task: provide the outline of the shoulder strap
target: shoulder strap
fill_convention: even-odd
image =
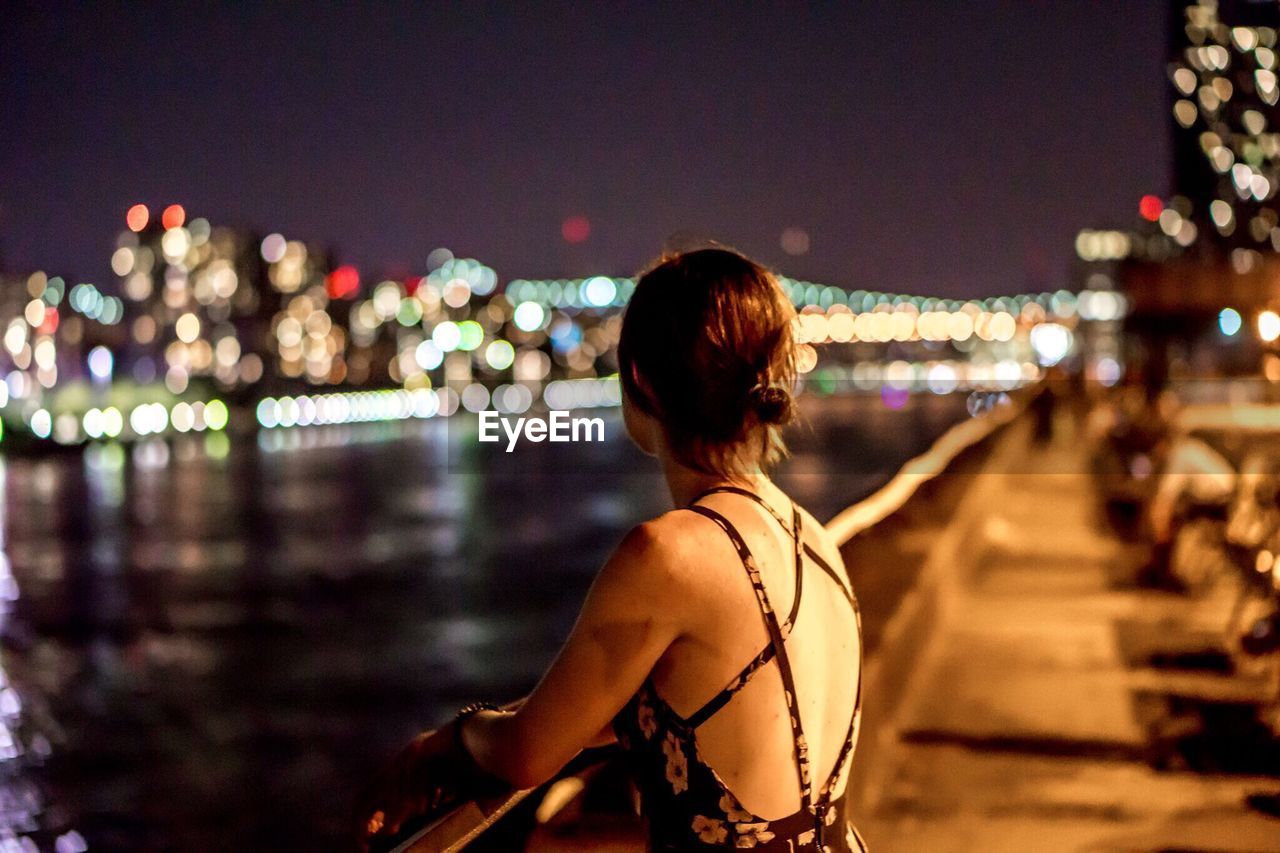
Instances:
[[[857,608],[856,600],[850,586],[847,585],[848,581],[844,580],[827,561],[810,546],[807,543],[804,547],[804,553],[825,573],[830,577],[845,598],[856,611]]]
[[[863,664],[860,653],[859,670],[856,692],[855,703],[846,737],[829,776],[822,786],[819,793],[819,802],[829,803],[833,792],[834,786],[840,775],[844,765],[856,744],[860,723],[862,696],[862,670]]]
[[[771,641],[719,692],[688,718],[686,722],[689,726],[696,729],[728,703],[732,698],[754,675],[758,671],[773,658],[776,653],[775,647]],[[784,638],[790,634],[798,614],[804,574],[800,548],[801,536],[801,518],[798,508],[793,505],[796,552],[795,561],[796,583],[791,612],[781,626],[781,632]],[[743,491],[726,488],[722,491]]]
[[[803,586],[804,573],[803,560],[803,536],[799,508],[793,503],[793,524],[792,533],[795,545],[794,558],[795,587],[792,606],[784,626],[784,636],[789,635],[798,617]]]
[[[848,581],[842,579],[826,559],[807,543],[803,543],[803,538],[800,532],[800,515],[798,506],[793,500],[792,504],[794,520],[790,528],[791,533],[798,543],[802,543],[803,554],[808,557],[825,573],[830,577],[850,604],[856,606],[851,587]],[[786,521],[759,494],[743,488],[734,486],[719,486],[704,490],[689,503],[694,504],[709,495],[719,493],[731,493],[747,497],[755,501],[783,527],[788,528]],[[794,621],[798,606],[799,597],[797,592],[797,604],[793,605],[790,621]]]
[[[793,736],[802,808],[808,812],[814,812],[807,746],[801,726],[796,689],[780,626],[749,548],[735,527],[721,514],[704,506],[693,505],[688,508],[717,523],[730,539],[736,549],[755,591],[758,604],[772,643],[776,651],[776,658],[784,689]]]
[[[760,670],[777,654],[775,648],[770,641],[744,668],[727,683],[725,687],[684,721],[692,729],[698,728],[729,702],[750,680]]]
[[[784,518],[768,503],[758,493],[736,486],[717,486],[705,490],[697,495],[690,503],[691,505],[697,503],[707,496],[719,493],[730,493],[750,498],[767,511],[785,529],[788,525]]]
[[[821,803],[830,803],[834,786],[857,741],[859,733],[863,690],[863,674],[865,663],[865,653],[861,643],[863,635],[860,611],[856,598],[851,598],[855,620],[855,625],[859,642],[859,666],[855,697],[855,702],[848,731],[840,752],[837,757],[830,775],[824,783],[818,795]]]
[[[808,766],[807,745],[801,731],[794,684],[781,642],[770,629],[771,643],[723,690],[690,717],[689,721],[695,728],[726,704],[738,689],[776,653],[787,696],[796,744],[797,764],[801,782],[802,805],[814,813],[818,837],[823,838],[825,811],[832,807],[831,799],[832,789],[856,744],[861,714],[864,653],[860,647],[859,672],[853,709],[847,733],[830,775],[822,786],[817,801],[813,798]],[[853,592],[851,578],[843,579],[817,551],[803,541],[801,516],[798,505],[792,501],[793,523],[790,530],[795,543],[796,588],[792,611],[778,633],[782,639],[789,633],[798,614],[803,575],[803,556],[807,555],[833,582],[853,609],[858,637],[862,637],[860,608]],[[767,598],[753,563],[748,564],[750,553],[737,530],[720,514],[706,508],[691,505],[690,508],[717,522],[730,537],[747,567],[768,623],[777,624],[771,608],[767,610]],[[705,496],[716,493],[732,493],[747,497],[758,503],[785,529],[787,525],[781,516],[758,494],[736,486],[720,486],[701,492],[690,504],[695,504]]]
[[[803,582],[803,575],[801,553],[808,553],[816,557],[809,546],[804,544],[801,528],[801,517],[798,506],[792,500],[793,522],[790,527],[779,513],[757,493],[737,486],[719,486],[705,490],[697,495],[690,503],[690,509],[705,497],[717,493],[729,493],[748,497],[757,503],[783,527],[793,538],[796,544],[795,574],[795,591],[790,612],[782,627],[784,636],[789,635],[799,612]],[[834,573],[823,561],[820,566],[834,577]]]

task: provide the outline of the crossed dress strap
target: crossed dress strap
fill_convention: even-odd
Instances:
[[[758,654],[713,697],[700,708],[685,719],[685,724],[691,729],[697,729],[727,704],[750,680],[755,674],[774,658],[776,651],[773,645],[770,643]]]
[[[759,495],[744,488],[732,486],[718,486],[703,491],[690,502],[691,506],[709,495],[719,493],[729,493],[741,495],[750,498],[758,504],[770,515],[791,535],[795,543],[796,589],[791,610],[786,620],[782,625],[783,635],[788,636],[799,612],[803,580],[802,563],[802,554],[810,548],[803,544],[799,507],[792,503],[793,519],[790,526],[777,511]],[[768,653],[773,647],[769,646],[761,655],[766,655],[764,663],[773,655]]]
[[[737,529],[722,515],[714,510],[694,504],[688,508],[713,521],[722,528],[735,548],[753,587],[771,642],[776,650],[776,659],[784,689],[793,736],[802,809],[815,815],[815,827],[818,839],[823,836],[823,814],[814,808],[807,745],[801,725],[795,684],[781,628],[749,548]]]
[[[690,504],[695,504],[707,495],[724,492],[744,495],[756,501],[790,533],[796,543],[796,570],[795,589],[791,611],[780,628],[784,637],[789,635],[798,615],[802,595],[804,573],[802,569],[801,548],[800,544],[803,540],[801,529],[801,518],[798,507],[793,504],[793,522],[790,528],[779,514],[756,493],[729,485],[706,490],[693,499]],[[777,651],[773,643],[769,641],[761,651],[714,696],[684,720],[691,729],[698,728],[728,703],[750,680],[755,674],[774,658]]]
[[[840,752],[837,756],[830,775],[824,783],[819,793],[819,801],[829,807],[834,786],[841,774],[844,764],[848,759],[856,743],[859,728],[862,702],[863,665],[861,644],[859,650],[859,667],[854,706],[849,726]],[[853,605],[857,634],[862,637],[861,616],[855,598]]]
[[[800,724],[797,693],[783,642],[794,623],[798,613],[803,571],[803,556],[808,555],[833,581],[852,607],[859,637],[861,633],[860,611],[850,583],[847,587],[828,562],[803,541],[800,511],[793,501],[793,525],[791,531],[795,541],[796,592],[792,609],[784,626],[779,626],[750,551],[737,529],[722,515],[708,508],[695,505],[705,496],[715,493],[735,493],[756,501],[786,529],[786,522],[761,496],[748,490],[732,486],[721,486],[704,491],[693,500],[689,508],[717,523],[727,534],[742,560],[756,593],[770,636],[770,643],[727,687],[689,718],[688,722],[695,727],[723,707],[757,670],[776,656],[788,703],[794,738],[803,807],[814,815],[816,835],[819,846],[823,843],[827,813],[832,806],[832,790],[856,742],[862,702],[862,667],[860,661],[854,708],[845,739],[829,776],[823,784],[816,800],[813,795],[806,743]]]
[[[803,550],[803,554],[813,561],[818,567],[832,579],[846,599],[856,608],[855,598],[853,594],[851,584],[840,576],[825,558],[820,555],[813,547],[803,541],[799,533],[799,523],[800,515],[798,507],[792,503],[795,520],[792,527],[797,542]],[[701,492],[690,504],[696,503],[708,495],[718,493],[730,493],[748,497],[757,503],[783,527],[788,528],[787,524],[780,514],[758,494],[744,488],[733,486],[717,486]],[[797,609],[793,607],[793,613],[788,619],[793,622]]]

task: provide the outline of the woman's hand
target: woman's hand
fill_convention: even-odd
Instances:
[[[454,730],[457,722],[452,722],[440,729],[420,734],[396,754],[357,799],[354,832],[357,850],[364,851],[397,835],[408,820],[428,814],[439,813],[467,800],[482,796],[492,796],[510,788],[506,783],[480,769],[469,755],[458,750]]]
[[[441,756],[448,742],[437,732],[423,732],[404,747],[384,766],[356,800],[353,833],[360,851],[369,850],[372,843],[395,835],[407,819],[439,808],[445,795],[441,777],[428,778],[428,767],[434,762],[430,759]]]

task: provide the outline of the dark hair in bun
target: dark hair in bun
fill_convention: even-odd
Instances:
[[[640,276],[624,316],[618,348],[620,378],[630,402],[662,421],[671,449],[685,465],[734,479],[769,466],[786,454],[780,427],[795,418],[792,391],[796,378],[792,326],[796,312],[773,273],[735,251],[719,246],[666,255]]]
[[[794,405],[791,393],[785,389],[777,386],[761,386],[757,385],[749,393],[749,399],[760,422],[767,424],[784,424],[790,422],[794,415]]]

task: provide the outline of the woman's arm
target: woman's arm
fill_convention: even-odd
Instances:
[[[641,684],[661,655],[682,631],[690,597],[676,550],[678,537],[672,535],[674,519],[664,517],[636,527],[619,546],[594,581],[568,640],[533,692],[515,712],[481,712],[465,719],[462,740],[480,767],[520,788],[534,787],[552,776],[583,748],[612,740],[610,721]]]
[[[616,738],[611,721],[605,724],[597,735],[588,742],[584,747],[599,747],[608,745],[616,742]],[[507,713],[514,712],[528,699],[526,695],[501,706],[502,712]]]

